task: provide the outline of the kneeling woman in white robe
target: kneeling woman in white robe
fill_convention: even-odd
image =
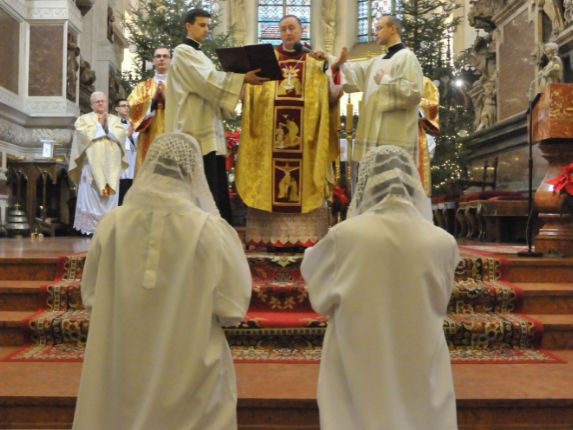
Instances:
[[[306,251],[301,269],[309,291],[310,300],[315,310],[330,317],[324,341],[318,385],[318,399],[321,430],[457,430],[456,407],[448,347],[442,327],[454,281],[454,272],[459,256],[455,239],[445,231],[433,225],[429,202],[423,191],[415,164],[406,150],[393,146],[381,146],[371,150],[361,161],[357,189],[350,208],[349,219],[336,226],[315,246]]]
[[[127,194],[124,205],[109,212],[98,226],[89,251],[82,278],[82,298],[86,307],[92,309],[89,333],[73,428],[77,430],[209,430],[236,429],[236,383],[231,353],[221,326],[238,324],[247,312],[251,291],[251,277],[247,261],[237,234],[219,215],[204,176],[201,152],[196,141],[188,135],[173,133],[160,136],[151,145],[140,174]]]

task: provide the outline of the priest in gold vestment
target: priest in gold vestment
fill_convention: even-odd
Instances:
[[[150,145],[154,138],[165,131],[164,123],[165,99],[164,95],[167,79],[167,75],[171,60],[171,55],[168,49],[164,47],[155,49],[153,61],[155,69],[154,76],[138,84],[133,90],[128,98],[130,109],[129,114],[130,120],[134,128],[139,134],[137,144],[136,170],[138,170],[142,165]]]
[[[330,133],[330,102],[337,98],[329,93],[329,78],[325,70],[323,61],[317,60],[301,48],[300,41],[303,31],[299,18],[288,14],[279,22],[282,44],[276,48],[277,59],[283,74],[283,80],[268,82],[260,86],[247,85],[243,102],[243,118],[236,173],[236,185],[240,197],[249,208],[247,216],[246,237],[248,245],[274,247],[304,247],[313,245],[326,233],[329,224],[325,198],[329,193],[332,182],[331,165],[337,154],[338,142]]]
[[[119,185],[121,173],[128,165],[124,149],[126,131],[119,117],[107,113],[108,102],[104,93],[96,91],[91,96],[91,104],[93,112],[80,116],[75,123],[75,130],[72,144],[68,174],[71,180],[78,185],[76,208],[73,228],[85,234],[93,234],[99,222],[105,213],[118,205]]]
[[[423,81],[423,93],[419,108],[420,110],[418,142],[418,168],[422,185],[427,196],[431,196],[431,171],[430,167],[431,155],[435,146],[434,136],[438,134],[440,130],[439,121],[439,91],[436,86],[428,77],[424,76]]]

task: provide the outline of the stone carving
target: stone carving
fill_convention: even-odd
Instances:
[[[123,98],[123,94],[122,88],[118,79],[117,78],[116,73],[111,67],[109,70],[108,98],[110,106],[115,106],[116,102],[121,98]]]
[[[559,34],[564,28],[563,18],[561,14],[561,9],[558,0],[538,0],[538,6],[539,10],[546,15],[551,23],[551,32],[552,38],[556,38]]]
[[[470,0],[470,10],[467,17],[469,24],[477,29],[482,29],[488,32],[490,32],[497,27],[493,21],[493,16],[508,3],[508,0]]]
[[[68,34],[67,57],[67,66],[66,73],[67,77],[66,88],[66,94],[69,101],[76,102],[76,94],[78,71],[80,67],[78,59],[80,53],[80,49],[77,44],[76,37],[73,33],[69,32]]]
[[[0,140],[7,142],[20,147],[38,147],[39,149],[41,139],[47,139],[54,140],[58,144],[69,146],[72,138],[72,129],[49,129],[37,128],[35,129],[25,128],[19,125],[0,118]]]
[[[540,91],[548,84],[553,83],[558,83],[563,81],[563,74],[564,72],[563,63],[558,53],[559,46],[555,43],[546,43],[544,46],[544,54],[547,60],[547,62],[543,68],[539,71],[538,76]]]
[[[573,0],[563,0],[563,10],[564,10],[563,14],[564,20],[566,25],[570,25],[573,21]]]
[[[324,40],[323,39],[324,50],[327,52],[332,52],[334,47],[335,31],[335,24],[337,8],[336,5],[336,0],[322,0],[322,6],[321,15],[323,28]]]
[[[114,23],[115,19],[114,12],[112,7],[108,7],[107,12],[107,38],[109,42],[114,43]]]
[[[245,40],[247,23],[246,25],[246,19],[245,0],[229,0],[229,10],[231,22],[234,32],[233,37],[237,45],[243,45]]]
[[[96,79],[96,73],[91,68],[90,63],[80,57],[80,86],[91,92],[95,91],[94,83]]]
[[[477,122],[475,130],[478,131],[488,128],[495,124],[497,119],[497,110],[496,87],[496,83],[495,78],[491,78],[483,83],[479,104],[480,104],[479,118],[476,116]]]
[[[496,60],[495,45],[492,41],[492,37],[489,34],[485,36],[477,36],[472,47],[466,50],[462,55],[462,59],[475,68],[476,74],[480,76],[478,80],[474,82],[469,92],[475,112],[474,121],[474,127],[476,131],[486,128],[494,124],[496,120],[497,104],[496,94],[497,88]]]

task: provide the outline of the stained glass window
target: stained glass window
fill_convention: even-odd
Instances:
[[[368,42],[376,40],[373,33],[373,27],[376,21],[382,14],[391,13],[395,10],[395,0],[357,0],[358,11],[357,18],[357,38],[358,42]]]
[[[281,43],[279,27],[279,22],[282,17],[286,15],[295,15],[300,19],[303,25],[303,35],[300,41],[310,43],[311,38],[310,29],[311,7],[311,0],[260,0],[258,4],[258,24],[257,35],[259,43],[270,43],[277,45]]]

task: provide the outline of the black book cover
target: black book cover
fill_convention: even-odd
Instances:
[[[224,48],[215,49],[224,71],[239,73],[245,73],[251,70],[260,68],[262,70],[256,74],[261,77],[265,77],[271,80],[282,80],[283,76],[278,64],[272,44],[259,44],[255,45],[247,45],[242,47]]]

